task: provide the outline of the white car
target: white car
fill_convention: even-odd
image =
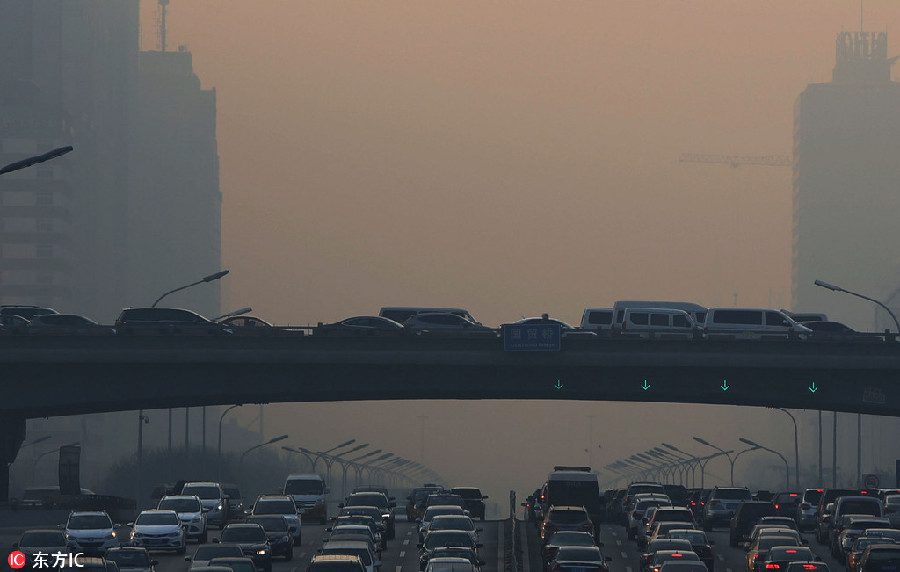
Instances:
[[[73,552],[81,552],[87,555],[103,554],[108,548],[119,546],[112,520],[105,511],[74,511],[70,513],[64,528],[66,540],[71,547]]]
[[[181,554],[186,552],[186,538],[184,529],[177,513],[173,510],[147,510],[141,512],[135,521],[128,524],[132,526],[131,541],[136,546],[142,546],[148,549],[174,550]]]
[[[431,520],[437,516],[448,515],[469,516],[469,512],[457,505],[434,505],[426,509],[421,519],[417,519],[419,538],[419,542],[423,542]]]
[[[198,496],[166,496],[161,499],[157,507],[158,510],[175,510],[184,527],[187,538],[192,539],[197,539],[200,544],[205,544],[208,540],[208,529],[206,513],[203,509],[202,504]]]

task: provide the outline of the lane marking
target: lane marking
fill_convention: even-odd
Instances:
[[[621,540],[617,540],[615,541],[617,546],[622,546],[622,542]]]
[[[303,559],[306,555],[306,553],[304,552],[300,552],[299,554],[299,558]]]
[[[399,556],[402,559],[405,555],[405,551],[400,551]]]
[[[726,560],[723,554],[719,553],[721,554],[718,554],[718,558],[723,562]]]
[[[626,572],[632,572],[632,568],[630,566],[626,566],[625,569]]]
[[[627,553],[623,551],[622,553],[621,551],[621,557],[624,559],[628,557]]]
[[[395,567],[395,572],[401,572],[401,570],[402,566],[399,565]]]
[[[732,572],[732,569],[730,568],[726,568],[726,572]]]
[[[402,543],[405,546],[409,544],[409,539],[404,539]]]

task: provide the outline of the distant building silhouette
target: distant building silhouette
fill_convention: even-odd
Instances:
[[[792,308],[796,311],[824,311],[831,318],[861,329],[893,327],[893,321],[873,304],[847,294],[832,292],[813,284],[819,279],[885,302],[893,296],[889,307],[900,307],[900,118],[900,84],[891,81],[890,70],[894,60],[887,57],[887,33],[841,32],[837,38],[833,82],[808,85],[795,104],[794,137]]]
[[[46,304],[60,311],[83,314],[110,323],[123,307],[150,305],[161,293],[197,280],[221,269],[221,236],[215,92],[202,89],[191,68],[190,52],[139,52],[139,0],[0,0],[0,158],[1,165],[69,143],[76,149],[65,157],[0,177],[0,303]],[[213,282],[179,293],[164,302],[214,316],[220,313],[220,282]]]

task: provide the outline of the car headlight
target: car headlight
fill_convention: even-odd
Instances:
[[[264,555],[268,552],[267,551],[266,549],[259,549],[261,550],[257,550],[256,554],[259,555]]]
[[[216,510],[221,510],[223,509],[223,505],[221,503],[217,505]]]
[[[286,535],[281,538],[281,542],[286,543],[288,543],[290,540],[289,536]]]
[[[116,537],[116,532],[114,531],[112,532],[111,532],[107,538],[111,539],[115,539]]]

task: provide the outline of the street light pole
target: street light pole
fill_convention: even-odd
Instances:
[[[185,289],[200,284],[218,280],[228,274],[230,270],[223,270],[207,276],[195,282],[171,290],[164,293],[158,298],[154,302],[151,307],[155,308],[160,301],[168,295]]]
[[[892,311],[883,303],[877,300],[861,294],[847,290],[838,286],[830,284],[821,280],[816,279],[814,283],[816,285],[836,292],[840,292],[849,294],[874,303],[885,309],[892,318],[899,333],[900,333],[900,322]]]
[[[800,490],[799,477],[800,468],[799,461],[798,429],[798,427],[796,419],[786,408],[776,408],[789,416],[793,422],[794,428],[795,462],[795,487],[798,492],[803,492]]]
[[[35,164],[44,162],[57,157],[67,154],[73,150],[73,146],[65,146],[63,147],[57,148],[41,155],[33,156],[7,165],[0,169],[0,175],[10,172],[23,169]]]
[[[738,440],[754,448],[758,448],[774,454],[778,456],[785,463],[786,477],[786,489],[790,490],[790,485],[789,464],[786,458],[779,452],[769,448],[765,447],[754,442],[748,439],[742,437]]]
[[[260,443],[249,448],[242,453],[239,460],[239,472],[238,470],[239,480],[238,485],[243,488],[245,484],[243,481],[243,462],[246,455],[250,452],[258,448],[278,442],[288,438],[287,434],[270,439],[270,440],[263,443]]]
[[[693,439],[697,442],[704,445],[715,449],[720,452],[726,456],[730,464],[730,486],[734,486],[734,460],[729,453],[727,453],[722,449],[715,445],[701,438],[695,436]]]
[[[218,443],[217,466],[217,480],[221,482],[221,468],[222,446],[222,423],[225,416],[228,412],[237,407],[241,407],[243,404],[235,404],[225,409],[220,416],[220,419],[218,429]]]

